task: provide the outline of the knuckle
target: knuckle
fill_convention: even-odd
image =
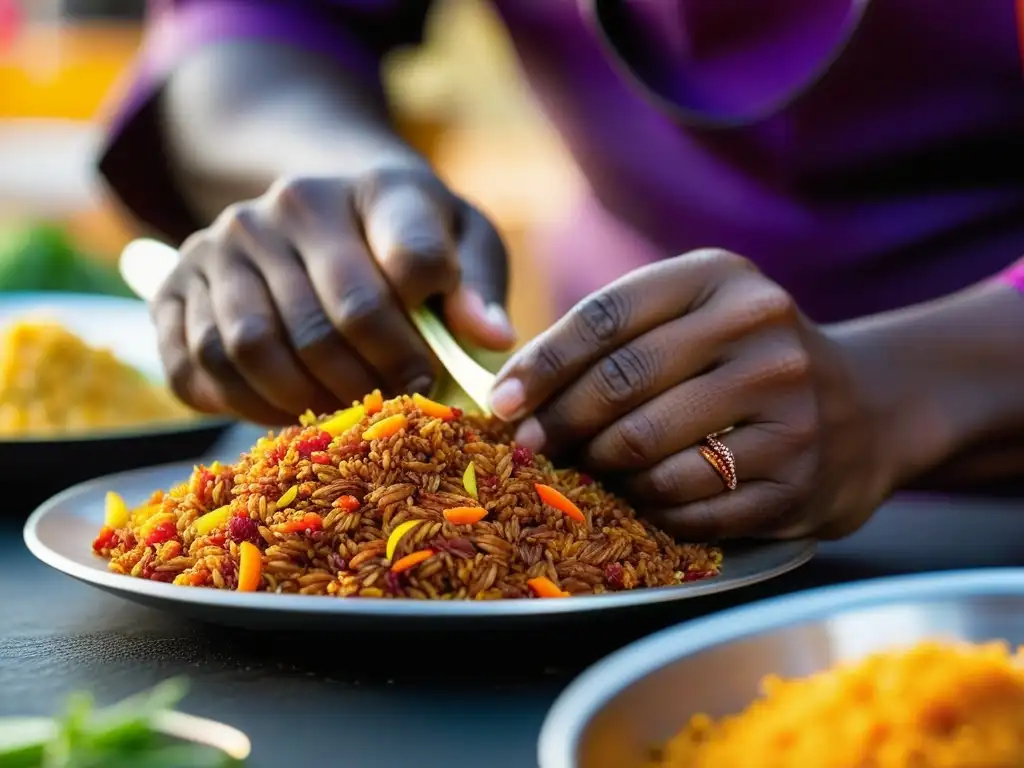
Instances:
[[[371,332],[377,324],[378,320],[385,310],[387,305],[386,299],[379,290],[372,286],[364,284],[350,286],[340,298],[337,309],[337,326],[344,334],[355,334]]]
[[[400,233],[399,240],[389,257],[393,264],[399,281],[419,285],[425,285],[432,289],[442,290],[457,283],[459,276],[459,269],[448,243],[441,241],[434,233],[411,229],[406,232]]]
[[[679,257],[691,265],[700,267],[717,273],[738,270],[750,270],[756,268],[750,260],[733,252],[720,248],[702,248],[686,253]]]
[[[217,239],[223,242],[249,242],[258,235],[259,226],[257,213],[249,203],[234,203],[223,210],[217,219],[212,229]]]
[[[184,293],[182,286],[186,279],[185,271],[183,265],[179,264],[167,279],[158,288],[151,303],[150,310],[151,316],[155,318],[159,316],[159,310],[160,306],[173,301],[180,301]]]
[[[809,410],[808,413],[799,415],[790,419],[787,429],[789,442],[797,449],[804,450],[817,444],[819,436],[819,424],[817,415]]]
[[[762,529],[769,531],[780,532],[789,530],[804,536],[806,531],[801,530],[805,524],[804,508],[808,495],[797,485],[790,482],[775,481],[771,483],[765,494],[765,500],[762,517],[763,522]]]
[[[308,180],[300,177],[282,177],[275,180],[270,186],[264,196],[272,205],[279,206],[284,205],[304,199],[308,185]]]
[[[785,381],[800,381],[805,379],[810,375],[812,363],[810,354],[802,345],[794,344],[788,346],[774,354],[770,363],[773,378]]]
[[[289,318],[288,325],[289,333],[293,347],[302,358],[322,348],[327,343],[335,338],[337,331],[335,327],[323,312],[314,310]]]
[[[416,170],[405,168],[382,167],[368,172],[359,177],[356,187],[356,195],[363,202],[370,203],[385,192],[396,187],[405,185],[418,187],[432,194],[441,194],[446,192],[446,188],[434,174],[426,170]]]
[[[653,495],[658,498],[667,500],[679,498],[683,495],[684,490],[680,472],[672,470],[670,466],[662,466],[651,471],[648,477],[648,481]]]
[[[224,370],[228,363],[228,357],[219,332],[214,328],[208,328],[201,333],[193,345],[192,354],[205,369],[215,373]]]
[[[211,239],[209,229],[203,229],[195,232],[185,239],[179,248],[179,252],[181,259],[179,266],[175,271],[181,268],[181,264],[191,263],[202,256],[211,246]]]
[[[598,395],[609,404],[620,404],[632,401],[638,395],[650,388],[654,375],[654,364],[648,353],[634,346],[625,346],[613,352],[602,360],[597,368]]]
[[[533,375],[543,380],[554,378],[565,365],[560,353],[549,344],[537,344],[530,354],[528,368]]]
[[[796,316],[797,308],[794,300],[782,287],[773,282],[760,280],[760,287],[750,298],[747,305],[748,309],[747,316],[752,325],[773,324],[792,319]]]
[[[268,221],[284,231],[290,231],[289,226],[297,221],[305,221],[313,210],[318,189],[326,181],[323,179],[300,177],[285,177],[275,181],[256,204],[264,213]],[[335,214],[339,219],[342,215],[341,206],[333,206],[337,208]]]
[[[192,402],[190,385],[191,375],[191,367],[185,358],[181,357],[172,361],[164,361],[164,369],[169,387],[178,399],[186,403],[194,405]]]
[[[616,428],[616,437],[623,450],[623,454],[633,462],[644,464],[648,462],[652,453],[652,448],[659,442],[659,430],[652,420],[642,411],[637,411],[619,422]]]
[[[275,334],[272,327],[263,319],[252,316],[246,316],[235,321],[226,333],[224,340],[228,356],[232,359],[247,361],[260,356],[274,339]]]
[[[581,335],[585,340],[603,342],[617,337],[627,325],[629,313],[628,301],[621,292],[606,290],[597,293],[581,302],[577,311],[578,324]]]

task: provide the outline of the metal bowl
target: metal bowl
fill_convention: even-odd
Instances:
[[[979,642],[1001,638],[1012,644],[1024,644],[1024,568],[948,572],[871,580],[847,586],[828,587],[759,602],[665,630],[622,649],[583,673],[556,701],[543,726],[538,748],[541,768],[639,768],[648,764],[651,749],[666,742],[697,712],[718,716],[739,712],[757,697],[760,681],[765,675],[804,676],[888,647],[907,645],[929,638],[948,638]]]

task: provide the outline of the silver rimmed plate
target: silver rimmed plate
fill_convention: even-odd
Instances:
[[[188,588],[123,576],[107,571],[106,562],[92,554],[90,544],[102,524],[104,495],[109,490],[117,491],[132,505],[143,503],[155,489],[172,487],[186,479],[193,465],[181,463],[116,474],[79,484],[48,500],[31,515],[24,529],[25,542],[34,555],[53,568],[126,599],[218,623],[269,628],[350,629],[360,623],[377,625],[387,620],[442,620],[446,622],[525,618],[533,616],[560,616],[628,608],[689,599],[735,590],[779,576],[807,562],[815,552],[814,541],[773,542],[725,549],[723,573],[715,578],[667,588],[641,589],[614,594],[554,600],[434,601],[371,599],[341,599],[329,597],[236,592],[203,588]]]
[[[662,745],[699,712],[719,717],[740,712],[760,695],[760,681],[767,675],[802,677],[880,650],[911,645],[927,639],[981,642],[1003,639],[1012,646],[1024,643],[1024,568],[1009,568],[946,572],[874,579],[855,584],[821,588],[757,602],[663,630],[617,651],[582,674],[558,698],[544,722],[539,742],[540,768],[649,768],[651,749]]]
[[[56,492],[82,480],[115,471],[157,464],[202,455],[234,422],[221,418],[198,417],[174,423],[145,424],[115,429],[34,437],[0,438],[0,463],[9,477],[16,478],[20,504],[5,505],[0,515],[23,514],[28,510],[22,504],[35,505]],[[144,302],[120,297],[54,292],[21,292],[0,294],[0,328],[19,320],[40,319],[56,321],[91,345],[109,348],[123,361],[154,381],[163,381],[156,331]]]

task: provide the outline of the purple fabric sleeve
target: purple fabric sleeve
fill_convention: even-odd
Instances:
[[[364,45],[344,28],[345,11],[364,16],[373,12],[386,18],[396,5],[395,0],[348,0],[329,2],[286,0],[157,0],[151,3],[145,36],[126,88],[112,106],[108,138],[99,161],[100,172],[117,197],[144,225],[176,241],[191,229],[192,218],[175,192],[169,176],[155,112],[155,101],[170,72],[185,57],[207,45],[242,40],[263,40],[296,46],[322,55],[371,82],[378,79],[381,51]]]
[[[1020,259],[998,275],[998,279],[1003,282],[1010,285],[1023,295],[1024,293],[1024,259]]]

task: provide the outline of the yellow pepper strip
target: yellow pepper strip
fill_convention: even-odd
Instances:
[[[476,475],[475,464],[470,462],[465,471],[463,477],[463,484],[465,489],[473,499],[478,499],[478,489]]]
[[[394,435],[407,427],[408,423],[407,417],[403,414],[396,414],[385,418],[373,424],[363,433],[362,438],[368,441],[379,439],[385,439]]]
[[[412,400],[415,406],[426,415],[431,417],[448,421],[454,418],[455,414],[454,410],[448,406],[429,399],[417,393],[412,394]]]
[[[105,502],[105,526],[115,529],[121,529],[126,527],[130,521],[130,512],[123,498],[116,492],[110,491],[106,493]]]
[[[231,511],[230,506],[226,505],[214,510],[198,518],[193,522],[197,533],[201,535],[207,535],[217,528],[226,524],[229,520],[231,516]]]
[[[135,525],[140,525],[162,509],[162,504],[150,504],[141,506],[132,511],[131,516],[132,523]]]
[[[402,523],[395,528],[390,535],[387,541],[386,548],[386,557],[390,562],[400,541],[406,534],[422,522],[422,520],[410,520]]]
[[[284,509],[294,501],[297,497],[298,489],[298,485],[293,485],[286,490],[276,502],[276,507],[279,509]]]
[[[356,405],[339,412],[330,419],[320,424],[319,427],[334,437],[341,435],[359,423],[365,415],[365,408],[361,405]]]
[[[246,592],[252,592],[257,590],[262,580],[262,554],[257,546],[248,541],[243,541],[240,546],[240,553],[237,591]]]

